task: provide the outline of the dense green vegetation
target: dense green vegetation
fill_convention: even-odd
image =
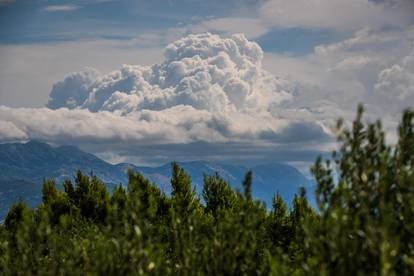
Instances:
[[[283,275],[414,275],[414,112],[405,111],[399,127],[399,139],[395,145],[386,144],[381,123],[362,124],[362,107],[351,128],[338,123],[338,139],[340,147],[330,160],[318,159],[312,169],[317,183],[316,196],[319,210],[313,210],[306,199],[305,191],[301,189],[289,207],[277,193],[271,206],[267,207],[259,201],[252,198],[254,175],[247,173],[243,185],[244,191],[236,191],[217,174],[205,176],[202,200],[196,195],[189,176],[176,163],[172,164],[172,195],[167,196],[140,174],[130,171],[127,190],[120,185],[110,195],[103,183],[94,176],[88,177],[79,172],[74,183],[67,180],[59,190],[53,180],[45,181],[43,187],[43,203],[33,211],[22,202],[14,204],[0,229],[0,275],[58,274],[79,275],[169,274],[186,275],[253,275],[260,274]]]

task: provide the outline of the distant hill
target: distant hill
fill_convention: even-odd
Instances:
[[[0,144],[0,221],[4,218],[11,203],[20,199],[28,202],[30,206],[35,206],[41,202],[41,188],[44,178],[54,178],[59,183],[68,178],[72,179],[78,169],[85,173],[92,172],[106,184],[110,190],[118,183],[127,184],[127,172],[129,168],[142,173],[168,194],[171,190],[170,183],[171,165],[167,164],[157,167],[142,167],[125,163],[113,165],[102,160],[73,146],[67,146],[53,147],[45,143],[34,141],[24,143],[18,143]],[[286,201],[291,201],[300,186],[311,187],[310,181],[294,167],[286,164],[272,163],[252,167],[253,175],[253,195],[266,202],[270,206],[272,196],[278,191]],[[203,161],[192,161],[179,163],[190,175],[198,193],[202,192],[203,174],[212,174],[217,172],[233,186],[241,189],[241,183],[248,168],[243,166],[222,164]]]

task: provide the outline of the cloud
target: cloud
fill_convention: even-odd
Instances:
[[[410,104],[409,98],[413,95],[413,91],[410,87],[410,61],[412,56],[414,36],[413,27],[408,27],[401,30],[393,30],[381,31],[369,29],[365,29],[358,31],[349,39],[329,45],[322,45],[315,48],[315,54],[314,58],[322,62],[328,68],[328,73],[341,80],[345,80],[359,87],[354,99],[372,106],[370,107],[376,110],[376,115],[382,117],[384,113],[384,107],[388,110],[390,114],[397,115],[405,106]],[[348,88],[346,84],[342,88],[344,89]]]
[[[60,144],[71,143],[91,143],[95,142],[116,143],[138,143],[142,146],[147,145],[174,144],[183,144],[195,142],[216,143],[241,142],[252,142],[262,139],[279,143],[312,140],[322,137],[326,137],[324,130],[313,122],[298,122],[275,118],[267,114],[240,114],[236,113],[222,114],[213,114],[204,110],[198,110],[190,106],[179,105],[160,111],[145,110],[131,113],[124,116],[109,111],[92,112],[82,109],[71,110],[64,108],[54,110],[47,108],[11,108],[0,105],[0,118],[1,126],[7,126],[7,138],[1,137],[1,140],[38,139]],[[301,129],[307,133],[304,137],[300,136]]]
[[[280,0],[269,0],[259,10],[260,16],[270,24],[277,27],[294,27],[317,28],[325,28],[343,30],[356,30],[365,27],[378,27],[386,25],[397,26],[406,26],[412,19],[411,15],[413,10],[409,0],[393,1],[397,4],[391,5],[382,1],[358,0],[292,0],[288,1]]]
[[[72,5],[69,4],[65,5],[50,5],[46,6],[41,10],[48,12],[67,12],[79,9],[80,7],[76,5]]]
[[[308,120],[309,121],[302,120],[291,123],[278,133],[272,132],[261,132],[261,138],[272,141],[273,140],[278,142],[293,143],[298,143],[302,142],[309,143],[313,141],[318,143],[330,141],[331,140],[331,136],[327,134],[328,131],[324,129],[324,125]]]
[[[125,154],[126,148],[143,147],[163,149],[157,158],[175,158],[177,148],[190,149],[194,150],[195,145],[209,145],[217,151],[209,154],[200,150],[198,159],[214,156],[224,158],[224,147],[231,145],[240,154],[260,148],[260,152],[270,149],[282,150],[284,145],[293,146],[296,151],[307,151],[306,146],[312,144],[312,149],[323,149],[322,144],[330,142],[330,131],[320,122],[297,114],[295,107],[288,107],[295,100],[290,83],[269,73],[262,68],[263,52],[259,45],[246,39],[244,35],[238,34],[225,38],[208,33],[186,36],[170,44],[165,49],[163,62],[151,66],[133,65],[124,65],[118,70],[103,74],[92,68],[70,74],[53,86],[48,106],[44,108],[12,108],[0,105],[0,126],[4,129],[0,134],[7,132],[7,135],[0,135],[0,141],[36,139],[58,144],[77,144],[99,153],[111,149],[114,154]]]
[[[343,41],[317,46],[314,53],[300,58],[264,53],[256,43],[248,41],[243,35],[236,35],[225,38],[210,34],[189,35],[168,45],[164,52],[164,60],[151,66],[135,65],[122,65],[120,69],[106,73],[90,68],[70,74],[55,83],[50,94],[48,108],[36,109],[9,109],[3,107],[0,118],[9,136],[3,140],[41,139],[55,143],[73,143],[98,153],[111,149],[114,156],[126,156],[131,145],[150,148],[158,152],[153,161],[173,159],[179,148],[192,150],[201,144],[217,149],[231,145],[240,154],[246,154],[246,147],[263,155],[266,150],[277,152],[287,148],[305,152],[309,145],[321,152],[332,146],[332,134],[336,119],[342,117],[348,120],[353,120],[357,103],[364,102],[368,108],[370,121],[381,117],[387,130],[394,131],[398,113],[407,103],[411,103],[411,68],[413,29],[380,31],[364,28]],[[226,158],[223,149],[208,154],[200,151],[207,158]],[[401,86],[401,92],[384,92],[396,86],[396,82]],[[194,158],[198,153],[181,153],[181,158]]]
[[[52,91],[49,107],[86,108],[94,112],[103,110],[120,112],[124,114],[144,109],[160,110],[181,104],[192,106],[197,109],[207,110],[211,112],[225,112],[251,110],[265,110],[271,105],[278,104],[291,98],[286,89],[286,84],[261,68],[263,53],[258,44],[249,41],[242,35],[234,35],[229,38],[224,38],[208,33],[197,35],[190,35],[167,46],[165,50],[165,59],[163,63],[150,66],[139,66],[123,65],[121,69],[101,76],[95,71],[86,71],[70,75],[64,81],[57,83]]]
[[[10,128],[8,139],[17,139],[25,134],[27,138],[44,140],[57,143],[68,143],[72,141],[76,143],[99,141],[105,142],[128,141],[140,141],[145,142],[146,139],[164,142],[185,141],[185,137],[180,134],[179,129],[175,130],[172,125],[169,126],[161,121],[155,126],[136,117],[127,117],[119,116],[110,112],[105,112],[93,113],[86,110],[69,110],[65,108],[54,110],[47,108],[12,108],[0,106],[0,122],[5,123],[12,123],[16,129]]]
[[[28,137],[25,132],[16,127],[12,122],[4,121],[0,121],[0,132],[1,142],[8,142],[19,141],[28,139]]]
[[[51,108],[58,108],[64,106],[71,108],[75,108],[84,102],[88,96],[89,88],[94,84],[100,73],[96,70],[91,68],[84,71],[71,74],[68,76],[61,82],[54,84],[52,90],[50,94],[51,100],[48,105]]]
[[[375,86],[376,91],[378,92],[378,96],[383,97],[387,102],[388,108],[393,108],[394,110],[403,107],[414,107],[414,49],[410,54],[403,58],[401,62],[393,65],[381,71],[378,76],[378,81]]]
[[[369,52],[377,52],[388,51],[392,49],[394,45],[403,43],[407,41],[411,41],[414,37],[414,30],[411,26],[399,31],[395,30],[383,31],[370,28],[363,28],[355,32],[351,37],[344,40],[326,45],[320,45],[315,48],[315,53],[320,56],[332,56],[344,53],[355,53],[360,51]]]
[[[402,109],[414,105],[414,93],[412,87],[412,58],[414,35],[413,25],[404,28],[378,30],[366,28],[357,31],[344,40],[315,47],[314,52],[303,57],[295,57],[269,53],[265,54],[264,67],[272,73],[289,79],[293,87],[294,101],[289,103],[289,109],[282,112],[289,112],[288,117],[299,119],[311,118],[323,123],[324,127],[332,128],[336,119],[340,117],[350,121],[354,118],[356,105],[363,102],[367,110],[365,118],[371,122],[380,118],[390,140],[395,141],[395,131]]]

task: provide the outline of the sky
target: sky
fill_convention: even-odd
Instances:
[[[286,162],[306,171],[317,155],[329,153],[335,146],[335,123],[338,118],[352,121],[358,103],[363,103],[367,110],[366,121],[381,119],[391,142],[395,137],[395,131],[402,109],[414,106],[414,1],[410,0],[169,0],[95,0],[59,1],[0,0],[0,143],[37,139],[56,145],[73,144],[112,163],[129,162],[141,165],[156,165],[172,161],[207,160],[228,163],[254,164],[268,162]]]

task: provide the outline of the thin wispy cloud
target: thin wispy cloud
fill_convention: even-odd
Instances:
[[[50,5],[43,8],[42,9],[43,11],[50,12],[67,12],[76,10],[80,8],[80,7],[76,5],[72,5],[68,4],[70,5]]]

